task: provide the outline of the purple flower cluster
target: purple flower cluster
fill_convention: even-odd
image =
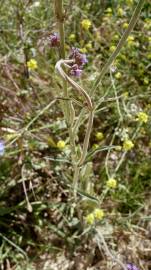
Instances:
[[[0,156],[3,156],[5,147],[4,144],[4,143],[1,139],[0,142]]]
[[[60,45],[60,38],[58,34],[59,33],[53,33],[48,37],[50,38],[48,38],[50,42],[50,46],[53,47],[59,47]]]
[[[127,269],[130,270],[139,270],[134,264],[130,263],[127,264]]]
[[[85,54],[80,53],[79,49],[75,48],[72,48],[72,49],[71,53],[69,57],[70,59],[74,59],[75,63],[73,66],[72,64],[69,74],[72,76],[80,77],[82,72],[83,66],[88,62],[87,58]]]
[[[82,72],[82,68],[81,70],[77,64],[75,64],[71,67],[70,71],[70,75],[73,76],[80,77]]]

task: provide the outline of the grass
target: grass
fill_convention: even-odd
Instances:
[[[0,17],[1,26],[0,49],[0,79],[1,101],[0,114],[0,137],[5,143],[5,154],[0,157],[0,244],[0,269],[58,269],[109,269],[115,263],[117,269],[125,268],[126,263],[131,262],[137,265],[141,270],[150,270],[150,245],[149,241],[150,211],[150,190],[151,186],[150,157],[151,148],[150,133],[151,92],[150,85],[150,52],[151,42],[150,37],[151,21],[149,17],[150,3],[146,0],[136,25],[109,72],[104,72],[102,83],[97,86],[94,97],[90,96],[95,110],[93,127],[86,156],[73,186],[73,163],[80,159],[86,129],[88,114],[83,98],[68,83],[68,97],[62,90],[63,85],[62,80],[55,70],[55,66],[60,57],[58,48],[52,48],[48,38],[52,32],[58,32],[58,28],[53,4],[46,0],[42,1],[6,1],[1,4]],[[86,51],[88,62],[80,79],[70,77],[77,82],[89,95],[92,90],[95,78],[100,78],[100,71],[113,52],[125,30],[136,5],[136,1],[102,1],[82,2],[78,1],[64,1],[65,15],[65,51],[68,58],[72,46]],[[91,226],[86,223],[86,217],[98,208],[104,211],[105,217]],[[73,126],[66,122],[64,113],[68,103],[70,113],[76,113],[73,117]],[[129,151],[123,151],[123,142],[128,138],[134,143],[134,147]],[[107,180],[112,177],[117,180],[117,189],[110,189],[106,187]],[[91,20],[91,26],[88,31],[83,30],[80,22],[84,19]],[[37,69],[30,71],[27,67],[27,62],[34,58],[37,62]],[[142,110],[148,117],[147,123],[137,121],[138,114]],[[75,143],[75,157],[71,151],[70,143],[73,135]],[[59,149],[56,144],[61,140],[65,142],[65,149]],[[97,132],[102,132],[102,139],[97,139]],[[70,34],[76,35],[71,39]]]

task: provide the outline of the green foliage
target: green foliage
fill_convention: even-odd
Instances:
[[[84,98],[79,95],[68,84],[69,98],[64,97],[62,82],[55,70],[55,64],[60,58],[60,50],[50,47],[49,35],[54,32],[58,32],[53,2],[45,0],[37,1],[26,1],[6,0],[1,3],[0,12],[1,35],[0,40],[0,77],[1,81],[0,136],[5,142],[5,155],[0,157],[0,239],[0,266],[2,270],[9,263],[13,269],[36,269],[32,261],[36,261],[39,255],[46,253],[55,254],[63,250],[71,254],[80,249],[81,245],[91,245],[91,240],[94,234],[94,228],[89,228],[85,217],[98,208],[104,209],[105,218],[96,224],[102,228],[108,225],[108,219],[114,226],[119,226],[118,218],[119,214],[123,223],[126,224],[125,217],[130,220],[131,225],[136,224],[144,213],[146,199],[150,197],[151,181],[151,169],[150,164],[151,142],[150,136],[151,128],[150,122],[151,106],[151,75],[150,71],[151,49],[151,20],[148,15],[151,5],[149,1],[145,3],[140,18],[122,50],[92,97],[95,110],[93,129],[90,137],[89,148],[84,162],[81,166],[76,189],[78,199],[74,198],[75,187],[73,187],[74,162],[75,154],[80,158],[86,128],[87,112],[81,117],[82,121],[78,122],[81,112],[81,106],[85,106]],[[111,54],[115,49],[120,38],[126,29],[137,1],[80,1],[64,1],[65,13],[65,40],[66,58],[68,58],[72,47],[76,47],[87,54],[88,62],[80,80],[74,78],[89,94],[93,86],[95,79]],[[75,110],[75,117],[73,126],[75,142],[75,153],[72,152],[70,137],[67,131],[69,127],[64,118],[63,101],[66,109],[69,99]],[[111,177],[116,179],[118,184],[116,189],[108,189],[106,183]],[[128,151],[122,148],[125,140],[132,140],[134,147]],[[90,22],[90,26],[87,31],[83,29],[81,22],[87,18]],[[147,121],[140,121],[138,115],[140,111],[145,113]],[[32,59],[36,60],[35,65],[30,71],[27,63]],[[98,132],[103,135],[101,139],[96,136]],[[63,147],[58,147],[58,142],[62,142]]]

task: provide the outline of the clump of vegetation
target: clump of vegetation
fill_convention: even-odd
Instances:
[[[65,1],[55,0],[53,4],[48,1],[26,1],[6,0],[1,5],[1,27],[0,56],[1,64],[0,79],[1,99],[0,118],[0,179],[1,183],[0,200],[0,269],[98,269],[109,269],[113,267],[127,270],[150,269],[150,246],[149,242],[150,222],[149,204],[151,181],[150,156],[151,152],[150,129],[151,98],[150,79],[151,20],[148,15],[151,5],[148,1],[119,0],[117,4],[110,1],[73,1]]]

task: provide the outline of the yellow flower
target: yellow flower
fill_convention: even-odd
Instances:
[[[90,28],[92,24],[90,20],[88,19],[83,19],[81,22],[82,28],[85,30],[89,30],[89,28]]]
[[[116,80],[117,79],[120,79],[122,75],[120,72],[117,72],[115,75]]]
[[[126,151],[131,150],[134,146],[134,144],[131,140],[127,139],[123,142],[123,149]]]
[[[102,209],[96,208],[93,213],[94,216],[96,220],[100,220],[103,219],[104,215],[104,211]]]
[[[89,42],[84,46],[89,50],[93,49],[92,48],[92,42],[90,42],[92,41]]]
[[[117,11],[118,16],[123,16],[124,14],[124,10],[123,9],[119,7]]]
[[[130,35],[129,37],[128,35],[127,41],[129,46],[132,45],[136,44],[135,43],[134,38],[134,36]]]
[[[27,68],[28,66],[29,70],[33,70],[37,69],[38,65],[37,66],[37,61],[34,59],[30,59],[27,63]]]
[[[95,135],[96,139],[99,141],[103,139],[104,137],[103,133],[101,132],[97,132]]]
[[[92,213],[91,213],[87,215],[85,219],[87,223],[91,225],[94,224],[95,220],[94,214]]]
[[[149,53],[146,55],[147,59],[149,59],[150,61],[151,57],[151,53]]]
[[[110,48],[111,53],[112,52],[115,51],[116,47],[117,46],[112,45]]]
[[[144,83],[144,84],[148,85],[149,84],[149,80],[146,76],[143,81]]]
[[[123,28],[126,29],[127,29],[129,24],[125,22],[124,24],[123,22]]]
[[[127,91],[123,93],[124,98],[128,98],[129,94],[129,92]]]
[[[108,13],[112,13],[112,9],[111,8],[107,8],[106,11]]]
[[[131,5],[132,5],[134,0],[126,0],[126,4]]]
[[[117,186],[117,180],[113,178],[112,178],[108,179],[108,181],[106,183],[107,187],[115,189]]]
[[[148,42],[151,43],[151,37],[148,37]]]
[[[93,150],[97,150],[95,149],[99,148],[99,144],[93,144],[92,146]]]
[[[119,40],[119,35],[116,34],[113,36],[114,40]]]
[[[69,36],[69,40],[72,41],[74,41],[76,37],[75,34],[70,34]]]
[[[82,48],[81,47],[80,52],[85,54],[86,52],[87,54],[87,50],[84,46],[84,48]]]
[[[147,123],[148,121],[148,115],[144,112],[140,112],[136,115],[138,116],[137,120],[141,123]]]
[[[57,148],[61,149],[60,150],[64,149],[66,145],[65,142],[66,141],[61,140],[57,142]]]
[[[117,151],[121,151],[122,147],[120,145],[116,145],[118,146],[115,146],[115,150]]]

